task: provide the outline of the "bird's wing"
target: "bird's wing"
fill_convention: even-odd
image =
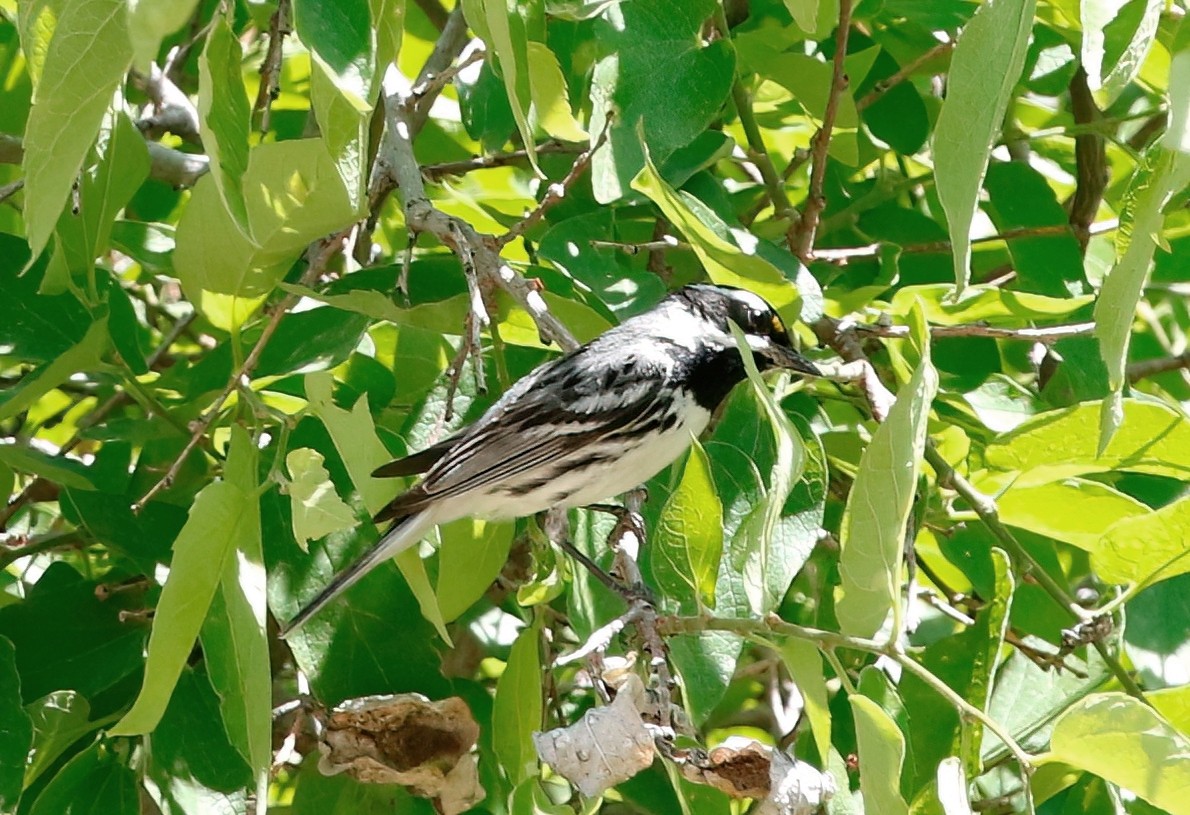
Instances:
[[[429,447],[401,458],[396,459],[381,466],[372,472],[372,477],[379,478],[402,477],[424,473],[442,458],[455,445],[460,441],[462,434],[455,434],[434,444]]]
[[[507,481],[632,426],[654,412],[660,395],[665,391],[669,362],[667,356],[635,342],[614,355],[587,348],[531,373],[473,424],[428,472],[425,479],[409,495],[409,512],[436,499],[456,496],[476,488]]]

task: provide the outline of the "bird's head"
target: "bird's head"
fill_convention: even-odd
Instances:
[[[784,322],[768,302],[758,295],[740,288],[706,284],[698,284],[684,287],[673,296],[725,334],[734,348],[729,322],[735,323],[744,333],[759,369],[779,367],[814,376],[821,376],[819,370],[809,361],[794,350]]]

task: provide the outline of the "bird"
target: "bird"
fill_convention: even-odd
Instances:
[[[420,481],[380,510],[373,521],[391,524],[376,544],[339,574],[290,621],[282,635],[292,633],[372,569],[419,542],[434,526],[467,517],[496,520],[530,516],[550,509],[588,506],[631,490],[676,460],[708,425],[714,412],[735,386],[746,379],[746,369],[729,322],[738,325],[760,370],[782,368],[813,377],[822,375],[812,363],[794,350],[784,321],[764,298],[743,288],[694,283],[669,294],[652,309],[629,318],[567,354],[541,365],[514,384],[471,425],[427,448],[379,467],[373,477],[404,477],[425,473]]]

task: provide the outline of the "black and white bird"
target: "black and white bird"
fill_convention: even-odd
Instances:
[[[631,318],[570,353],[542,365],[517,382],[473,424],[433,446],[378,468],[375,477],[396,477],[425,473],[424,478],[381,510],[374,520],[393,524],[370,550],[335,578],[290,623],[286,632],[293,631],[373,568],[419,542],[432,527],[465,517],[504,519],[528,516],[548,509],[586,506],[631,490],[677,459],[706,427],[714,411],[734,387],[746,378],[743,361],[728,322],[740,327],[760,369],[779,367],[818,376],[815,366],[794,351],[782,319],[764,299],[746,290],[712,285],[690,285],[670,295],[650,311]]]

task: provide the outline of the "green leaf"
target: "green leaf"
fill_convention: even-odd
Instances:
[[[320,139],[303,139],[259,145],[250,152],[248,167],[242,179],[251,241],[240,232],[224,205],[211,173],[201,177],[177,226],[174,266],[187,294],[208,319],[225,330],[237,327],[255,310],[312,241],[347,226],[357,215],[337,168]],[[219,251],[210,251],[210,235],[220,235]]]
[[[993,548],[990,553],[994,571],[994,595],[986,605],[978,611],[972,637],[978,648],[970,664],[970,678],[963,695],[974,708],[986,711],[990,705],[994,684],[993,679],[999,664],[999,657],[1008,627],[1009,613],[1015,589],[1015,582],[1008,557],[1001,549]],[[967,722],[961,729],[955,745],[955,754],[961,758],[968,777],[977,777],[983,773],[982,753],[984,725],[979,722]]]
[[[1043,174],[1025,162],[993,162],[988,169],[984,184],[989,197],[987,211],[999,233],[1046,227],[1066,227],[1069,223],[1069,216]],[[1006,242],[1021,289],[1060,297],[1080,294],[1087,289],[1079,242],[1072,232],[1065,229],[1058,234],[1009,238]],[[1009,290],[1001,289],[1002,294],[1009,294]]]
[[[309,447],[289,451],[286,458],[286,464],[291,480],[285,488],[291,499],[294,535],[299,545],[306,549],[309,541],[320,539],[331,533],[350,528],[358,523],[354,512],[338,495],[323,464],[325,458],[319,453]]]
[[[28,703],[56,690],[72,689],[90,698],[111,688],[143,666],[144,626],[120,620],[121,611],[144,607],[143,596],[123,594],[101,601],[96,596],[97,582],[86,580],[68,564],[60,561],[50,564],[24,600],[0,608],[0,635],[11,641],[16,649],[16,660],[21,679],[21,694]]]
[[[137,68],[147,73],[148,63],[156,58],[163,39],[176,31],[192,18],[198,0],[176,0],[166,3],[162,3],[155,0],[128,0],[128,35],[135,53],[135,61]]]
[[[189,657],[220,583],[238,552],[249,551],[259,544],[258,495],[244,490],[240,484],[226,479],[207,484],[196,497],[187,522],[175,542],[170,571],[157,606],[149,642],[144,681],[136,702],[111,731],[115,735],[137,735],[151,732],[157,726],[180,674]]]
[[[791,637],[782,644],[779,653],[802,697],[804,711],[808,721],[820,759],[829,755],[831,746],[831,720],[826,683],[821,654],[812,642]]]
[[[1164,688],[1146,692],[1146,697],[1158,713],[1184,734],[1190,733],[1190,685],[1183,685],[1178,687]]]
[[[122,762],[118,753],[105,743],[96,742],[76,755],[58,771],[38,796],[28,815],[137,815],[141,812],[136,773]]]
[[[102,722],[90,722],[90,706],[86,698],[75,691],[63,690],[51,693],[28,705],[26,711],[33,727],[32,747],[28,764],[24,769],[24,786],[28,787],[72,745],[86,734],[102,726]]]
[[[83,338],[78,344],[68,349],[54,360],[40,366],[22,378],[20,384],[5,391],[0,398],[0,421],[11,418],[34,405],[40,398],[80,371],[90,371],[97,367],[107,348],[108,340],[107,320],[106,316],[91,324]]]
[[[1165,405],[1149,401],[1125,400],[1123,404],[1123,422],[1106,449],[1098,455],[1096,433],[1099,403],[1086,403],[1066,409],[1040,414],[1000,437],[987,448],[985,459],[990,468],[1021,472],[1013,488],[1033,486],[1085,474],[1119,469],[1183,479],[1190,478],[1190,426],[1181,412]]]
[[[294,26],[298,35],[318,59],[324,63],[333,75],[340,90],[362,111],[371,107],[373,77],[375,70],[373,59],[373,36],[370,3],[366,0],[296,0],[293,4]]]
[[[161,722],[150,743],[151,762],[177,779],[190,778],[209,789],[227,792],[238,791],[251,783],[252,776],[243,758],[230,741],[220,709],[220,700],[206,675],[199,669],[187,667],[182,673]]]
[[[891,312],[898,314],[908,314],[916,301],[920,300],[927,322],[938,325],[952,325],[985,322],[990,325],[1019,326],[1022,320],[1035,321],[1056,321],[1067,317],[1094,301],[1092,296],[1058,298],[992,287],[974,286],[966,288],[958,297],[950,298],[952,290],[948,285],[907,286],[899,289],[891,301]]]
[[[1190,738],[1178,732],[1151,707],[1122,693],[1103,693],[1089,696],[1074,703],[1055,723],[1047,759],[1066,763],[1093,773],[1128,790],[1157,807],[1174,815],[1190,814],[1190,801],[1183,792],[1190,787],[1190,764],[1184,759],[1190,752]]]
[[[349,412],[335,405],[332,397],[333,379],[329,372],[317,372],[305,376],[305,390],[312,411],[326,427],[368,514],[373,516],[396,495],[399,485],[395,480],[372,478],[372,472],[392,458],[377,435],[368,407],[366,397],[361,397]]]
[[[392,815],[397,812],[403,815],[435,815],[435,810],[429,801],[415,798],[401,786],[386,784],[361,783],[345,774],[326,776],[319,771],[317,761],[303,761],[297,780],[289,815]]]
[[[766,53],[762,63],[747,66],[767,79],[773,81],[790,91],[809,117],[820,125],[825,115],[833,79],[833,64],[804,54],[786,53]],[[859,116],[853,96],[846,92],[838,95],[835,124],[830,143],[829,155],[854,167],[859,159],[856,132],[859,122]]]
[[[505,669],[497,684],[493,708],[492,733],[494,751],[510,781],[515,785],[537,774],[537,757],[531,734],[542,727],[543,704],[542,687],[543,680],[539,644],[541,631],[534,625],[524,629],[513,644]]]
[[[886,420],[876,430],[862,456],[856,478],[849,495],[841,529],[840,579],[842,596],[837,599],[836,611],[843,632],[856,636],[872,636],[881,626],[891,609],[894,615],[893,641],[899,636],[903,552],[907,522],[917,487],[931,403],[938,389],[938,377],[931,363],[928,336],[920,308],[911,313],[914,332],[921,347],[921,359],[909,380],[900,390]]]
[[[394,480],[373,478],[372,472],[392,458],[377,435],[368,408],[366,397],[361,397],[349,412],[335,406],[332,397],[333,379],[328,371],[307,375],[305,381],[307,398],[314,413],[325,425],[369,515],[374,515],[394,497],[399,487]],[[416,548],[411,548],[397,557],[396,561],[418,600],[424,616],[435,625],[444,640],[449,641],[441,611]]]
[[[444,621],[449,622],[459,617],[486,593],[500,574],[506,562],[515,532],[515,524],[491,522],[474,519],[461,519],[439,528],[441,541],[436,589],[437,601]]]
[[[104,118],[94,150],[94,163],[80,174],[78,189],[78,212],[67,207],[60,215],[54,237],[54,252],[40,290],[51,295],[66,291],[73,275],[85,275],[93,277],[95,260],[107,251],[113,223],[121,210],[126,206],[149,173],[150,163],[143,136],[124,114],[109,112]]]
[[[42,251],[54,229],[73,184],[94,141],[111,100],[131,64],[133,55],[128,36],[125,0],[64,0],[47,50],[36,90],[37,103],[32,107],[24,133],[25,204],[23,214],[27,227],[27,236],[34,258]]]
[[[1078,5],[1082,33],[1081,62],[1087,74],[1088,85],[1102,108],[1110,106],[1129,83],[1136,77],[1155,39],[1161,12],[1164,7],[1162,0],[1086,0]]]
[[[647,195],[661,210],[664,216],[681,231],[692,247],[712,281],[718,284],[747,288],[762,296],[790,322],[799,318],[798,290],[773,264],[754,253],[746,251],[736,242],[727,240],[715,231],[705,218],[709,212],[701,202],[670,187],[659,174],[646,149],[643,168],[631,182],[632,188]]]
[[[81,340],[92,321],[91,316],[77,298],[69,294],[47,296],[38,292],[42,277],[36,268],[22,275],[21,270],[29,258],[28,248],[19,237],[0,233],[0,283],[6,296],[0,299],[0,344],[6,347],[5,356],[30,362],[50,362]]]
[[[702,632],[696,635],[683,635],[669,640],[670,658],[681,679],[685,704],[695,725],[700,726],[705,723],[723,699],[737,667],[743,645],[743,639],[738,635],[722,632]],[[722,603],[717,613],[722,613]]]
[[[13,644],[0,636],[0,722],[4,723],[0,728],[0,811],[14,811],[21,795],[26,769],[26,762],[33,740],[33,727],[30,717],[23,707]]]
[[[899,784],[905,753],[905,739],[894,720],[871,699],[858,694],[852,694],[849,699],[855,723],[860,768],[860,788],[863,796],[865,811],[878,812],[882,815],[908,815],[908,808],[899,791]]]
[[[593,154],[591,172],[595,200],[606,205],[628,193],[633,178],[645,167],[645,147],[656,162],[663,162],[672,152],[691,143],[720,115],[736,75],[734,49],[723,39],[705,44],[699,32],[716,7],[715,0],[653,0],[647,3],[610,3],[596,22],[596,37],[602,52],[591,77],[592,110],[588,130],[593,135],[608,131],[606,143]],[[638,127],[643,129],[643,145]]]
[[[241,74],[242,53],[239,42],[225,17],[218,12],[198,62],[199,76],[198,108],[200,137],[210,162],[209,174],[223,204],[240,234],[252,238],[242,182],[249,163],[249,137],[251,108]]]
[[[749,384],[765,414],[773,437],[774,458],[766,494],[741,523],[732,539],[731,552],[733,568],[743,567],[744,588],[753,614],[764,614],[774,610],[784,596],[795,572],[783,570],[776,564],[780,560],[787,560],[790,553],[774,546],[774,534],[795,482],[801,478],[806,464],[806,451],[800,435],[779,406],[761,377],[741,328],[733,323],[730,327],[742,357]]]
[[[527,57],[531,80],[532,113],[535,124],[555,139],[572,142],[587,141],[588,135],[571,111],[568,89],[556,55],[544,43],[527,42]]]
[[[988,714],[1010,733],[1020,734],[1018,740],[1024,748],[1036,753],[1044,748],[1052,721],[1075,699],[1081,698],[1103,686],[1111,677],[1098,654],[1092,651],[1085,662],[1070,654],[1066,660],[1075,671],[1056,672],[1041,666],[1018,652],[1012,653],[999,668]],[[985,730],[982,754],[985,762],[1002,760],[1009,754],[995,734]]]
[[[680,483],[663,506],[651,546],[650,564],[656,584],[666,598],[675,603],[680,613],[696,613],[706,607],[714,608],[716,582],[723,545],[722,510],[711,475],[710,463],[704,450],[697,440],[693,440]]]
[[[224,468],[225,480],[247,497],[242,506],[234,548],[224,560],[222,573],[201,633],[201,642],[211,681],[220,698],[222,717],[232,743],[251,768],[256,779],[257,811],[262,814],[268,798],[269,769],[272,759],[272,678],[266,628],[266,575],[263,560],[258,494],[256,449],[246,430],[234,424],[229,454]]]
[[[1108,582],[1148,584],[1190,572],[1190,551],[1185,543],[1190,539],[1190,498],[1183,498],[1162,508],[1121,520],[1108,528],[1092,551],[1092,565],[1102,579]]]
[[[812,34],[818,31],[821,0],[784,0],[784,4],[798,27],[803,31]]]
[[[1101,419],[1099,447],[1104,451],[1123,421],[1122,390],[1126,381],[1126,366],[1134,317],[1162,227],[1162,210],[1174,194],[1190,183],[1190,126],[1182,119],[1187,133],[1179,137],[1188,142],[1182,149],[1167,149],[1164,142],[1153,146],[1146,157],[1147,167],[1138,173],[1129,192],[1135,203],[1126,209],[1121,219],[1121,228],[1127,239],[1126,247],[1104,282],[1095,309],[1096,334],[1113,393],[1104,401]],[[1185,78],[1180,92],[1190,98],[1190,50],[1175,57],[1174,66],[1184,66]]]
[[[463,7],[466,18],[472,29],[485,42],[487,58],[492,61],[496,73],[502,78],[517,128],[534,171],[541,175],[535,150],[536,140],[528,118],[532,101],[531,80],[528,52],[528,41],[525,19],[521,16],[521,3],[510,3],[505,0],[463,0]]]
[[[19,472],[25,472],[40,476],[62,486],[76,489],[91,490],[95,488],[86,467],[76,460],[61,456],[52,456],[35,448],[12,444],[0,444],[0,462]]]
[[[1023,529],[1091,551],[1096,549],[1105,530],[1120,520],[1149,514],[1149,508],[1135,499],[1108,486],[1089,480],[1073,478],[1029,487],[1012,486],[997,499],[1000,517],[1005,524]]]
[[[946,97],[939,114],[933,141],[935,173],[939,198],[946,213],[953,252],[956,287],[959,293],[968,285],[971,268],[971,228],[978,205],[979,193],[994,143],[999,134],[1010,97],[1023,68],[1033,21],[1035,0],[999,0],[980,5],[960,36],[951,63]]]

